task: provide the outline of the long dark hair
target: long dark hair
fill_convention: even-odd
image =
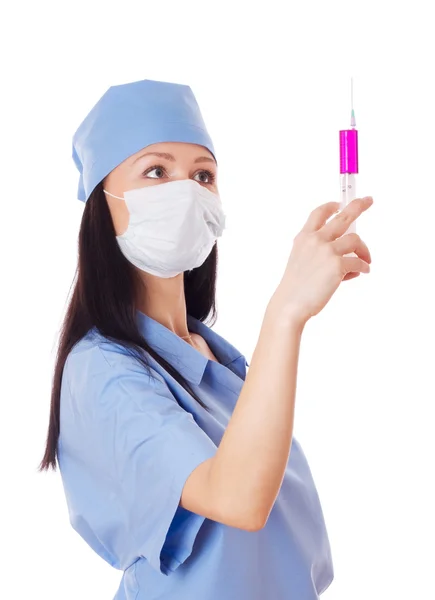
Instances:
[[[136,301],[139,291],[143,286],[137,271],[121,252],[118,245],[111,215],[103,190],[103,182],[99,182],[85,204],[78,240],[78,263],[71,295],[60,333],[52,384],[49,424],[45,452],[38,470],[56,470],[58,441],[60,426],[60,395],[63,370],[68,355],[72,348],[91,328],[96,327],[103,336],[121,345],[147,369],[149,367],[145,353],[149,354],[173,376],[197,401],[200,405],[207,409],[203,402],[195,395],[182,375],[151,348],[139,331],[136,319]],[[215,293],[217,265],[217,248],[216,244],[202,266],[184,274],[185,297],[187,306],[187,313],[203,322],[214,323],[216,319]]]

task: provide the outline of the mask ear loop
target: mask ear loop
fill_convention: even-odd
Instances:
[[[126,201],[125,200],[125,198],[116,196],[103,189],[104,192],[110,196],[115,198],[118,199]]]

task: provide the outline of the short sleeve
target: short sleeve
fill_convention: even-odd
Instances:
[[[216,446],[195,421],[192,415],[178,404],[161,376],[150,377],[142,366],[132,358],[123,357],[117,365],[106,363],[102,349],[97,347],[89,351],[69,357],[64,372],[61,396],[61,423],[59,453],[59,464],[72,526],[94,550],[113,566],[124,570],[139,558],[144,557],[155,570],[168,575],[190,556],[196,536],[205,518],[178,506],[186,479],[198,465],[216,454]],[[172,527],[174,534],[169,542],[165,544]]]

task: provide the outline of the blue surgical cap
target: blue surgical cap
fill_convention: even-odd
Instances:
[[[148,80],[143,80],[130,83],[112,86],[104,94],[79,126],[73,137],[73,148],[72,157],[80,175],[78,187],[78,199],[85,202],[98,183],[125,159],[151,144],[163,142],[182,142],[202,145],[215,156],[213,144],[207,131],[197,102],[190,87],[186,85]]]

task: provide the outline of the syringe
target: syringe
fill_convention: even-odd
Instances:
[[[351,129],[343,130],[339,130],[340,158],[340,189],[341,193],[340,206],[341,210],[356,198],[356,176],[358,173],[358,132],[355,127],[356,127],[355,115],[353,105],[353,78],[351,78]],[[356,232],[355,222],[353,222],[346,233]]]

